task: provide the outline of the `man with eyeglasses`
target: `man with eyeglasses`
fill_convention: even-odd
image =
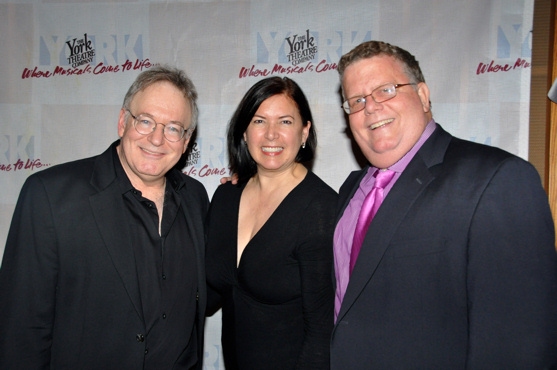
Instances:
[[[13,216],[0,272],[0,369],[201,369],[203,356],[203,336],[206,295],[204,267],[204,222],[209,203],[204,186],[175,168],[186,148],[198,121],[197,93],[193,84],[183,71],[171,67],[157,66],[141,73],[126,94],[117,127],[120,139],[98,156],[52,167],[29,177],[23,187]]]
[[[352,172],[340,189],[340,211],[334,239],[336,289],[335,324],[331,342],[331,369],[550,369],[557,365],[557,263],[553,223],[547,198],[535,169],[527,162],[500,149],[456,139],[432,119],[429,91],[417,61],[408,51],[386,43],[371,41],[361,44],[342,57],[338,65],[346,114],[353,137],[369,163],[363,170]]]

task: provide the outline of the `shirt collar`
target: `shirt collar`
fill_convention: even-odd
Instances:
[[[132,184],[124,170],[117,152],[116,147],[119,145],[113,145],[112,149],[113,151],[113,162],[116,174],[123,194],[131,190],[135,190]],[[185,185],[185,181],[184,176],[181,176],[181,171],[175,168],[171,168],[166,174],[167,183],[176,191],[178,191]]]

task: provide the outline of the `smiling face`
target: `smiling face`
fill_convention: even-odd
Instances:
[[[179,142],[169,142],[163,135],[163,125],[157,125],[155,131],[146,135],[142,135],[135,130],[132,119],[123,108],[120,113],[118,128],[118,133],[121,138],[121,142],[117,149],[123,167],[134,186],[139,187],[143,185],[160,183],[166,174],[178,161],[187,148],[189,137],[187,133]],[[187,129],[191,122],[191,111],[190,104],[181,92],[169,82],[161,81],[153,84],[138,92],[133,98],[128,108],[133,115],[147,114],[159,123],[180,122]]]
[[[372,165],[381,168],[386,168],[392,165],[402,158],[415,144],[423,132],[431,117],[429,106],[429,90],[426,84],[422,82],[415,86],[405,86],[397,88],[397,95],[393,98],[382,103],[375,103],[371,97],[366,98],[366,107],[362,110],[353,114],[349,115],[349,124],[354,137],[363,154]],[[345,99],[370,94],[375,88],[388,83],[403,84],[412,82],[404,70],[403,64],[390,56],[376,56],[355,61],[347,67],[343,74],[342,85]]]
[[[311,124],[309,120],[303,127],[301,116],[297,107],[293,100],[283,94],[279,94],[270,97],[262,102],[244,133],[244,138],[251,156],[256,163],[259,171],[281,172],[293,168],[296,164],[295,159],[301,145],[306,141]]]

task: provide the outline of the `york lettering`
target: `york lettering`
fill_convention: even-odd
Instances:
[[[307,48],[315,46],[315,38],[312,36],[310,36],[309,30],[310,29],[306,30],[306,35],[300,35],[302,36],[294,35],[295,36],[285,38],[290,48],[290,53],[306,49]]]
[[[143,39],[141,34],[132,33],[120,34],[100,34],[94,35],[87,33],[81,38],[68,37],[67,35],[55,34],[47,36],[40,36],[40,43],[46,47],[46,52],[41,52],[40,61],[41,66],[47,65],[51,66],[69,64],[68,58],[84,52],[86,53],[94,51],[96,59],[110,65],[121,64],[127,60],[143,59]]]
[[[257,54],[256,64],[263,64],[286,63],[289,54],[295,52],[294,48],[302,48],[302,40],[308,48],[314,47],[319,50],[319,57],[326,60],[330,63],[334,61],[338,61],[343,54],[349,51],[362,42],[371,40],[371,30],[344,30],[333,29],[326,31],[306,31],[305,35],[296,34],[291,36],[287,32],[275,30],[266,32],[257,32],[258,41],[256,54]],[[296,42],[301,42],[296,46],[294,46]]]
[[[75,37],[71,42],[67,40],[66,44],[70,50],[70,57],[75,56],[73,55],[84,53],[84,52],[93,50],[92,43],[92,41],[88,39],[87,34],[88,33],[84,33],[84,38],[79,40]]]
[[[12,163],[18,158],[29,158],[34,157],[35,153],[35,140],[34,136],[10,135],[0,135],[0,161],[7,163]]]

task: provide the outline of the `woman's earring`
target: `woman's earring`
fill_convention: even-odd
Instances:
[[[306,145],[306,144],[304,141],[302,144],[302,149],[304,149]]]

